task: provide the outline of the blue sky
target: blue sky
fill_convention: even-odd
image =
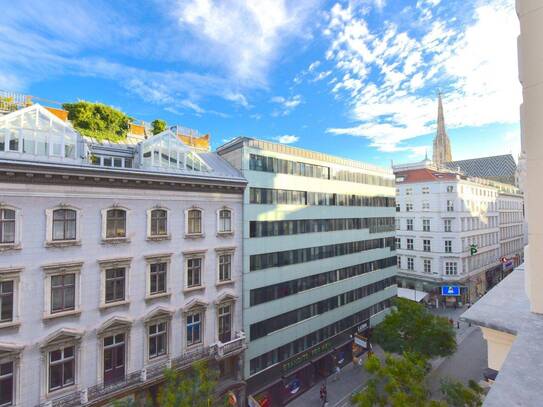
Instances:
[[[0,89],[22,91],[42,98],[64,102],[82,99],[114,105],[137,119],[150,121],[156,118],[211,133],[214,148],[238,135],[268,139],[382,165],[419,160],[430,153],[437,109],[436,92],[443,91],[446,122],[455,159],[519,152],[519,107],[521,92],[517,74],[516,47],[518,24],[512,0],[362,0],[349,2],[261,0],[103,1],[37,1],[9,2],[5,1],[0,29]]]

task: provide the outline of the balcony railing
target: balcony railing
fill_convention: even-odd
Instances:
[[[237,332],[233,340],[223,344],[219,342],[211,346],[203,346],[190,350],[175,358],[171,359],[166,359],[145,368],[131,372],[117,381],[110,383],[99,383],[82,391],[78,391],[41,403],[38,407],[70,407],[90,405],[101,402],[115,397],[115,394],[128,391],[132,388],[136,388],[160,379],[163,375],[165,369],[170,368],[176,370],[180,370],[188,367],[198,360],[213,358],[220,359],[233,354],[240,352],[246,348],[245,342],[246,338],[243,332]]]

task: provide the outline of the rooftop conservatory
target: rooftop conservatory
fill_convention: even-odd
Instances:
[[[191,151],[186,145],[182,143],[172,131],[167,130],[142,142],[141,147],[142,167],[163,170],[210,172],[210,168],[199,158],[197,154]]]
[[[75,160],[79,158],[78,149],[79,135],[67,124],[41,106],[37,104],[0,117],[0,153],[10,153],[21,156],[28,155],[30,159],[34,159],[38,156],[61,160]]]

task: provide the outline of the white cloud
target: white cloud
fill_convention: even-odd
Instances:
[[[177,3],[175,12],[179,20],[179,27],[190,32],[197,42],[183,44],[187,54],[200,57],[200,62],[208,61],[212,65],[217,63],[227,69],[229,73],[241,82],[262,85],[266,84],[266,74],[286,38],[305,35],[307,21],[315,4],[309,1],[288,2],[284,0],[238,0],[226,2],[209,0],[191,0]]]
[[[347,134],[368,138],[373,146],[382,151],[394,152],[408,147],[404,144],[407,140],[434,132],[437,108],[436,95],[439,88],[443,89],[447,127],[480,126],[493,123],[514,123],[518,121],[518,107],[521,95],[518,82],[516,56],[516,39],[518,32],[518,23],[511,0],[491,1],[485,0],[475,5],[473,20],[468,22],[432,17],[432,23],[417,24],[415,15],[415,30],[412,22],[405,27],[399,22],[380,21],[377,28],[371,27],[366,19],[366,9],[359,10],[352,4],[343,6],[339,4],[333,5],[325,33],[331,40],[326,56],[340,79],[332,87],[335,96],[346,99],[355,125],[347,128],[331,128],[327,131],[334,134]],[[437,7],[448,5],[437,0],[420,0],[414,12],[421,17],[433,9],[433,16],[440,16]]]
[[[280,143],[285,144],[289,144],[296,143],[298,140],[299,142],[299,137],[294,135],[281,135],[283,136],[278,136],[273,139],[279,142]]]
[[[280,96],[276,96],[271,98],[271,102],[279,105],[279,109],[272,111],[272,115],[277,116],[283,116],[287,115],[299,105],[302,103],[302,98],[300,94],[287,98]]]

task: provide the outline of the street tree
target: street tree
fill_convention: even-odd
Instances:
[[[193,364],[190,369],[183,371],[165,370],[165,376],[166,380],[158,395],[158,404],[162,407],[204,407],[214,405],[217,401],[215,391],[218,376],[218,372],[214,369],[210,369],[206,361],[200,361]]]
[[[444,380],[442,380],[440,389],[448,405],[452,407],[478,407],[482,405],[484,391],[482,387],[478,385],[474,380],[470,380],[467,387],[460,382],[448,379]]]
[[[385,351],[400,354],[404,352],[415,352],[426,358],[432,358],[438,356],[447,356],[453,354],[456,349],[456,342],[454,329],[446,318],[431,314],[423,305],[406,299],[397,298],[391,313],[374,329],[372,340],[380,345]]]

